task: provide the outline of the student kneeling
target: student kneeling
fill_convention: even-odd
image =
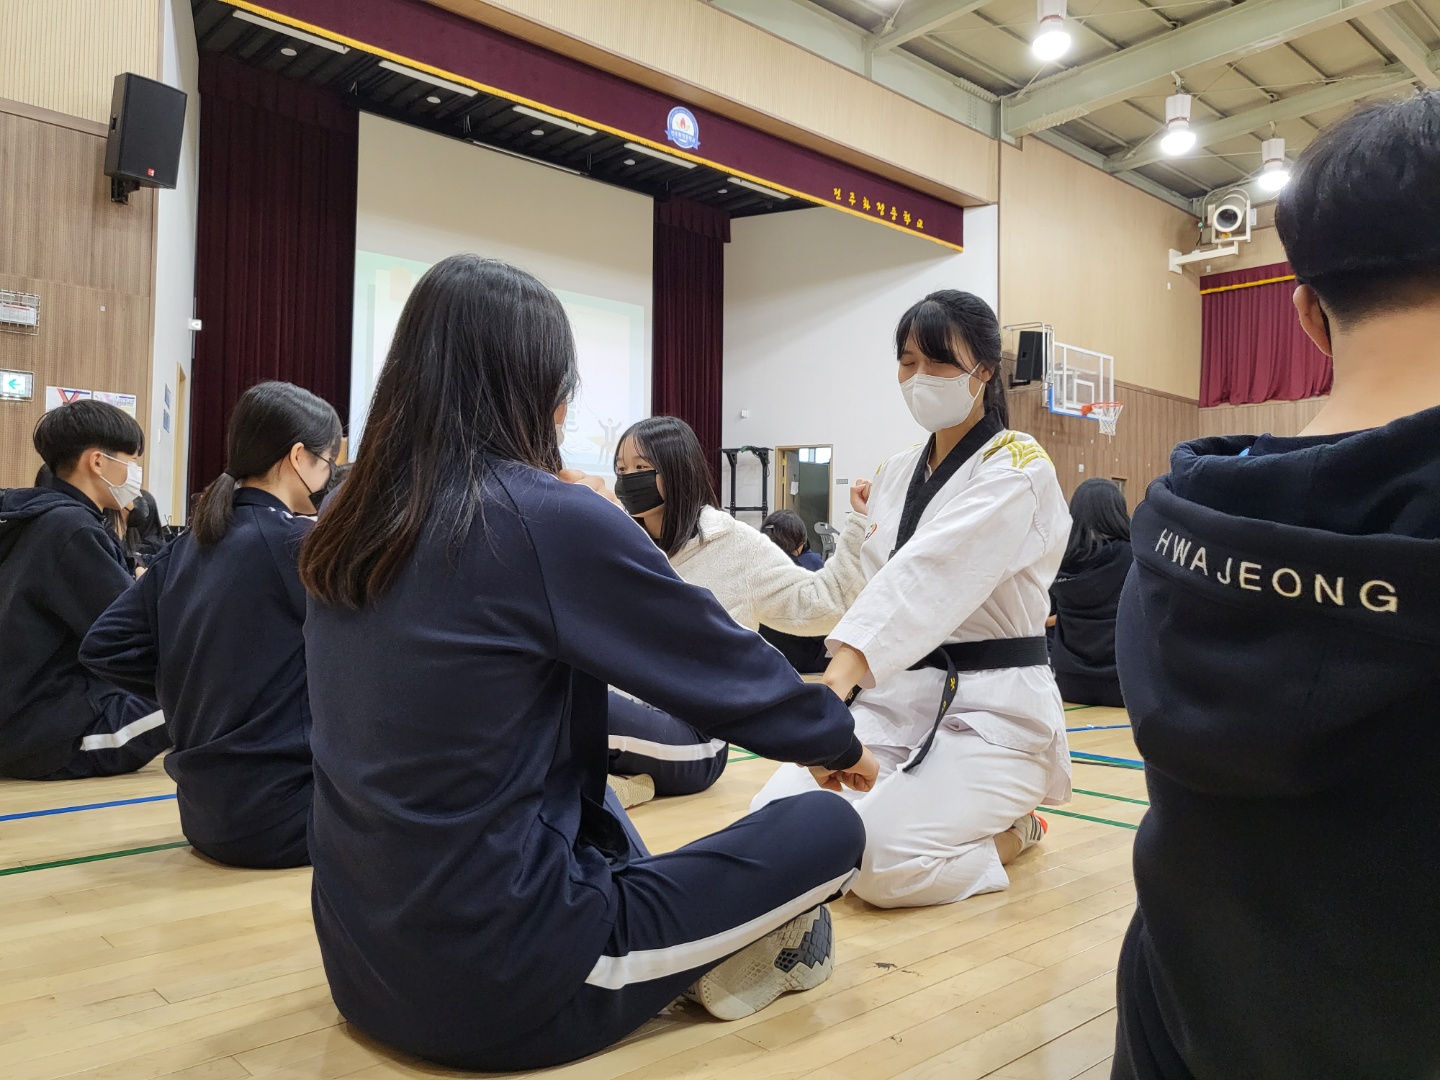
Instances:
[[[311,525],[300,516],[316,512],[340,445],[341,425],[334,408],[316,396],[288,383],[269,382],[250,388],[237,403],[228,432],[228,469],[207,488],[192,518],[192,529],[155,558],[148,572],[95,623],[83,645],[81,657],[94,672],[131,691],[160,698],[177,747],[165,764],[177,784],[182,827],[191,844],[203,854],[232,865],[261,868],[291,867],[308,864],[307,831],[312,785],[304,638],[305,598],[297,570],[299,544]]]
[[[165,720],[151,694],[141,697],[91,677],[77,657],[82,640],[99,614],[134,584],[127,553],[105,521],[104,509],[120,511],[133,504],[140,492],[143,433],[135,419],[111,405],[87,399],[48,412],[35,427],[34,446],[50,470],[43,486],[0,493],[0,637],[6,644],[0,668],[0,774],[20,779],[71,779],[127,773],[145,765],[170,745]]]
[[[353,470],[305,544],[300,569],[311,598],[306,626],[316,784],[311,839],[316,930],[335,1003],[351,1023],[393,1047],[462,1069],[503,1070],[546,1067],[600,1050],[646,1022],[688,988],[714,1015],[733,1019],[827,978],[833,958],[826,900],[843,891],[861,860],[864,833],[853,807],[825,792],[789,799],[676,851],[651,857],[607,790],[607,683],[645,699],[715,738],[734,739],[766,755],[849,772],[849,781],[866,787],[877,771],[841,701],[825,686],[806,686],[776,651],[733,621],[709,591],[681,582],[655,544],[618,508],[584,486],[563,482],[556,433],[579,380],[573,338],[560,301],[530,275],[498,262],[462,255],[439,262],[419,281],[401,316]]]

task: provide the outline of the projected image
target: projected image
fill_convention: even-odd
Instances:
[[[616,439],[630,424],[648,415],[647,400],[644,310],[641,306],[557,289],[556,294],[568,314],[575,337],[581,377],[581,389],[570,407],[562,450],[565,466],[599,474],[612,474]],[[369,402],[406,300],[430,264],[358,250],[356,260],[356,287],[353,343],[350,445],[352,456],[363,439],[363,429]]]

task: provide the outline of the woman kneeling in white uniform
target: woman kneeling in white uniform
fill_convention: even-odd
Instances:
[[[869,524],[860,557],[868,584],[827,640],[833,657],[823,679],[844,698],[863,688],[853,703],[857,734],[880,761],[880,780],[868,794],[846,791],[866,825],[867,847],[855,894],[883,908],[948,903],[1009,886],[1005,865],[1042,837],[1045,824],[1032,813],[1039,804],[1066,802],[1071,792],[1063,707],[1048,660],[1044,634],[1052,583],[1066,546],[1071,520],[1051,462],[1033,437],[1006,429],[1008,413],[1000,374],[1000,329],[991,307],[971,294],[948,290],[931,294],[904,315],[895,331],[901,390],[914,417],[932,435],[923,446],[897,455],[882,466],[868,496]],[[820,786],[838,791],[839,784],[823,771],[784,765],[755,798],[752,808]]]

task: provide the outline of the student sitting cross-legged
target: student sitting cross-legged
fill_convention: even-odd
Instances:
[[[285,382],[265,382],[249,389],[238,401],[228,431],[228,469],[204,491],[188,532],[153,559],[150,570],[95,623],[80,653],[91,670],[123,687],[161,700],[176,744],[165,765],[177,783],[182,828],[196,850],[226,864],[262,869],[308,864],[307,830],[312,784],[304,638],[305,599],[297,571],[298,548],[330,480],[342,429],[335,409],[314,394]]]
[[[866,787],[877,769],[842,702],[827,687],[807,686],[776,651],[734,621],[709,591],[682,582],[652,539],[594,489],[563,481],[557,431],[579,380],[573,338],[559,299],[526,272],[476,256],[452,256],[429,269],[407,301],[375,393],[355,466],[304,544],[300,572],[310,596],[306,627],[316,785],[311,838],[316,929],[334,1001],[348,1021],[391,1046],[455,1068],[494,1071],[545,1067],[599,1051],[638,1027],[687,990],[717,1017],[737,1018],[827,978],[833,960],[827,900],[843,891],[859,863],[865,839],[859,818],[845,801],[823,791],[783,801],[671,853],[650,856],[607,789],[607,685],[632,693],[718,739],[737,739],[760,753],[838,770],[848,782]]]
[[[105,510],[119,511],[131,506],[140,494],[143,432],[133,417],[109,404],[84,399],[44,414],[34,432],[34,446],[48,468],[42,486],[0,492],[0,639],[5,642],[0,667],[0,775],[23,779],[72,779],[131,772],[148,763],[170,745],[165,720],[153,696],[130,693],[86,671],[78,656],[81,641],[104,610],[134,584],[127,552],[106,521]]]

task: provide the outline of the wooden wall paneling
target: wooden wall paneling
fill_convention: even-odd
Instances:
[[[154,78],[158,73],[159,25],[155,0],[0,0],[0,96],[107,124],[114,76],[128,71]]]
[[[999,315],[1003,324],[1039,321],[1053,324],[1059,341],[1115,355],[1117,380],[1198,399],[1200,380],[1201,313],[1197,278],[1168,272],[1167,249],[1192,250],[1196,239],[1195,218],[1031,137],[1020,147],[1004,146],[1000,157],[1000,266]]]
[[[1247,434],[1270,434],[1283,437],[1298,435],[1327,403],[1329,397],[1318,397],[1295,402],[1273,401],[1260,404],[1233,406],[1219,406],[1199,410],[1199,427],[1201,436]]]
[[[1032,434],[1050,454],[1067,500],[1082,481],[1093,477],[1124,478],[1127,501],[1132,509],[1141,501],[1151,480],[1167,471],[1170,453],[1177,443],[1198,437],[1198,408],[1196,402],[1130,385],[1117,384],[1117,397],[1126,404],[1114,439],[1101,435],[1097,422],[1056,415],[1047,410],[1043,390],[1021,388],[1010,392],[1011,427]]]
[[[29,484],[39,463],[31,445],[31,430],[43,411],[46,384],[137,394],[137,419],[147,427],[150,380],[155,192],[138,191],[124,207],[110,202],[108,181],[102,176],[104,139],[98,135],[0,110],[0,189],[8,193],[0,203],[0,288],[36,293],[41,297],[40,332],[33,336],[0,332],[0,367],[35,372],[35,398],[28,403],[0,402],[0,487]]]

